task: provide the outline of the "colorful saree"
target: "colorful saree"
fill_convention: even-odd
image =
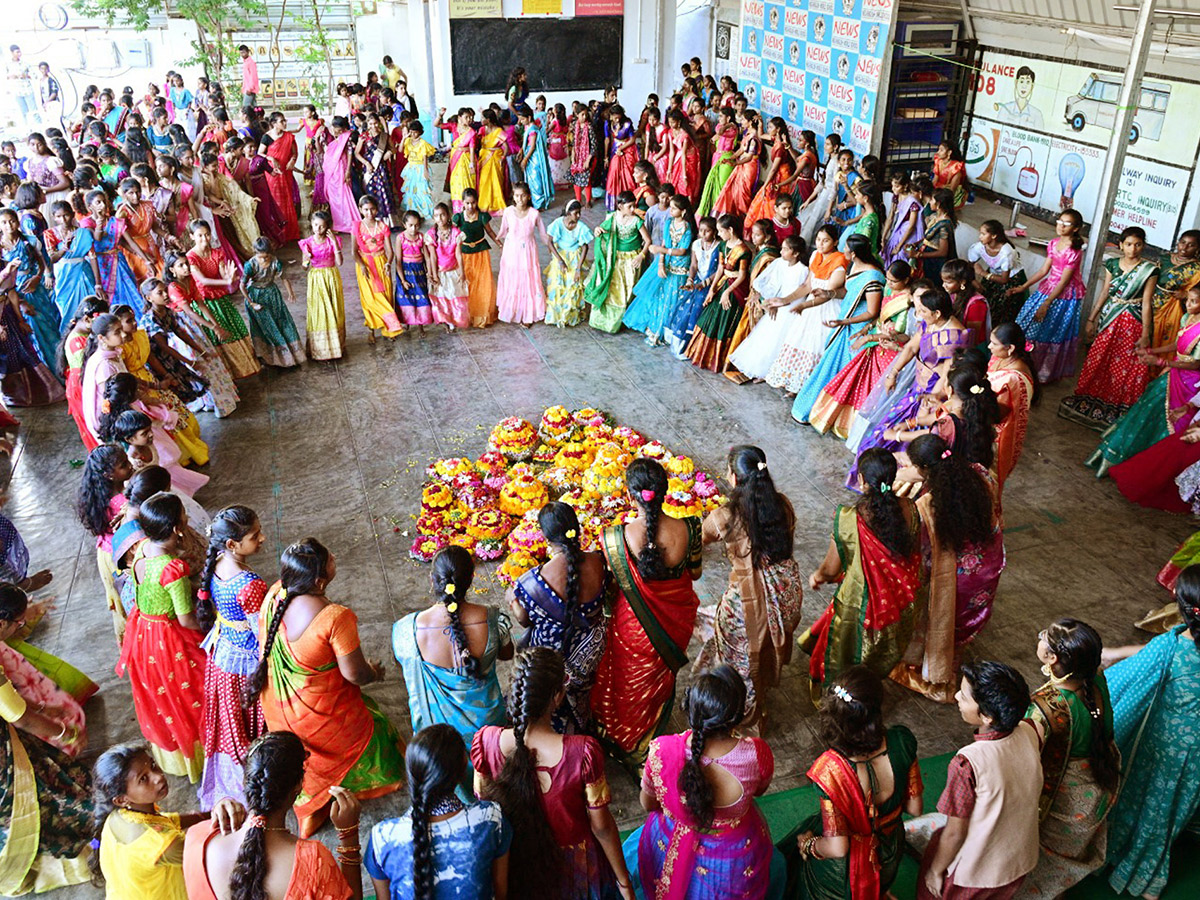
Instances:
[[[589,600],[577,599],[575,618],[568,635],[568,614],[565,602],[542,577],[540,566],[523,574],[513,586],[514,595],[524,608],[530,620],[530,627],[524,639],[524,646],[546,646],[563,654],[568,676],[565,701],[554,713],[552,720],[556,731],[566,734],[590,732],[590,697],[600,659],[604,651],[607,620],[604,614],[605,601],[612,585],[607,577],[598,594]]]
[[[750,134],[744,136],[738,154],[750,154],[753,158],[735,165],[713,204],[712,211],[713,215],[731,214],[740,220],[745,218],[753,199],[754,187],[758,180],[759,164],[757,156],[759,145],[757,137]]]
[[[759,219],[772,219],[775,215],[775,202],[780,193],[780,184],[791,179],[794,171],[792,158],[785,143],[777,139],[770,152],[770,160],[779,162],[770,181],[763,184],[750,202],[744,221],[744,229],[746,236],[750,234],[751,226]]]
[[[286,624],[281,623],[269,654],[267,683],[260,698],[269,731],[290,730],[300,737],[308,753],[302,791],[295,805],[300,837],[309,837],[322,825],[332,785],[341,785],[363,800],[396,791],[403,783],[405,743],[374,702],[340,673],[336,657],[352,654],[360,645],[355,613],[343,606],[331,603],[321,610],[295,640],[288,638]],[[266,634],[282,595],[278,583],[269,592],[260,615],[260,646],[266,646]]]
[[[506,141],[503,129],[497,127],[480,135],[478,157],[478,206],[480,210],[493,216],[499,216],[506,206],[504,194],[503,175],[506,150]],[[452,146],[452,160],[454,152],[466,152],[457,150],[457,140]]]
[[[636,218],[624,224],[617,221],[618,213],[611,213],[596,229],[594,262],[584,286],[583,301],[592,307],[589,316],[589,326],[614,335],[621,329],[624,317],[640,274],[640,255],[643,245],[640,232],[641,222]],[[535,261],[533,269],[534,275],[538,275]]]
[[[9,897],[84,883],[92,877],[87,865],[92,807],[89,767],[74,761],[72,754],[18,730],[15,725],[0,718],[0,894]],[[50,699],[18,689],[19,695],[32,707]]]
[[[496,661],[499,650],[510,641],[508,621],[497,608],[490,607],[487,616],[488,640],[483,654],[478,660],[480,676],[474,677],[462,668],[444,668],[430,663],[422,658],[418,644],[417,613],[412,613],[395,623],[392,630],[392,652],[403,673],[407,693],[413,734],[434,723],[448,723],[462,735],[466,748],[470,748],[475,733],[485,725],[506,725],[507,719],[504,697],[497,678]]]
[[[1034,693],[1027,715],[1039,728],[1044,736],[1041,753],[1044,781],[1039,807],[1041,822],[1039,829],[1040,853],[1038,864],[1022,883],[1016,896],[1022,900],[1058,897],[1104,865],[1107,840],[1107,818],[1116,794],[1100,787],[1093,776],[1090,758],[1094,728],[1103,729],[1102,741],[1113,742],[1112,710],[1104,674],[1098,674],[1094,682],[1099,699],[1096,718],[1077,694],[1048,683]]]
[[[978,464],[972,465],[987,483],[993,499],[993,535],[981,545],[970,544],[957,551],[941,542],[935,530],[932,496],[927,493],[918,499],[917,506],[923,525],[926,563],[929,573],[928,602],[918,619],[902,663],[890,673],[893,680],[938,702],[951,703],[957,690],[961,648],[974,639],[990,619],[999,580],[1006,563],[998,488],[994,478]]]
[[[994,472],[1001,490],[1020,457],[1025,439],[1034,395],[1034,384],[1023,371],[999,367],[997,358],[993,357],[989,362],[987,376],[995,395],[1003,417],[996,427]]]
[[[1080,327],[1080,311],[1086,291],[1080,272],[1084,251],[1072,247],[1068,239],[1064,238],[1049,243],[1048,258],[1051,264],[1051,270],[1030,295],[1015,319],[1033,345],[1032,354],[1036,364],[1039,380],[1044,384],[1059,380],[1074,373],[1075,369]],[[1052,301],[1048,312],[1039,323],[1035,317],[1048,296],[1069,271],[1071,275],[1061,293]],[[1059,240],[1067,240],[1066,245],[1060,249]]]
[[[729,125],[715,137],[715,148],[710,168],[703,187],[703,191],[695,213],[698,218],[712,213],[719,196],[733,171],[733,160],[737,155],[735,149],[738,139],[738,131],[735,126]]]
[[[696,320],[691,339],[685,350],[685,355],[694,365],[712,372],[721,372],[727,360],[732,339],[737,329],[749,289],[748,267],[751,260],[749,247],[743,242],[731,248],[724,245],[718,265],[717,276],[711,299],[701,310]],[[739,273],[744,272],[739,285],[732,286]]]
[[[1154,290],[1153,303],[1154,333],[1151,346],[1163,346],[1175,340],[1180,327],[1180,321],[1185,312],[1182,294],[1191,287],[1200,283],[1200,259],[1190,259],[1177,264],[1169,257],[1160,272],[1159,279]]]
[[[1200,806],[1200,665],[1200,654],[1190,634],[1180,625],[1148,643],[1137,654],[1111,667],[1106,673],[1112,703],[1115,737],[1122,759],[1124,786],[1109,817],[1107,863],[1113,867],[1108,882],[1116,892],[1158,897],[1166,886],[1172,845]]]
[[[901,559],[885,546],[854,506],[840,506],[835,513],[833,536],[844,575],[829,606],[817,620],[798,640],[800,648],[811,655],[809,671],[813,701],[819,702],[825,685],[851,666],[864,665],[885,677],[902,658],[925,600],[923,564],[919,552]],[[909,503],[903,501],[915,532],[919,521]]]
[[[702,565],[701,522],[696,518],[688,518],[689,546],[685,559],[662,581],[646,581],[638,571],[636,558],[628,551],[624,524],[606,528],[602,534],[602,550],[617,586],[604,653],[598,666],[590,703],[598,735],[608,750],[625,764],[640,764],[652,739],[667,725],[675,699],[676,673],[687,663],[686,648],[692,632],[699,600],[691,583],[700,577]]]
[[[138,284],[150,277],[159,277],[162,273],[163,262],[154,228],[157,223],[157,214],[154,206],[149,200],[143,200],[135,207],[122,203],[117,212],[117,216],[127,223],[126,232],[142,251],[145,257],[131,253],[127,258]]]
[[[1097,477],[1103,477],[1109,468],[1130,458],[1173,433],[1179,433],[1191,424],[1195,414],[1189,411],[1172,423],[1168,418],[1168,413],[1189,403],[1200,390],[1200,370],[1170,368],[1150,382],[1140,397],[1119,420],[1105,431],[1097,449],[1087,461],[1087,465],[1097,467]],[[1193,321],[1183,320],[1184,327],[1176,336],[1176,359],[1200,360],[1200,317]]]
[[[351,156],[348,145],[353,132],[346,131],[329,141],[326,147],[323,160],[323,170],[325,174],[325,186],[330,215],[333,221],[333,231],[341,233],[351,233],[354,224],[361,219],[350,183],[349,169],[351,162]],[[262,221],[260,209],[260,226]]]
[[[897,725],[887,729],[886,751],[895,786],[890,797],[876,804],[865,798],[854,763],[833,749],[825,751],[806,773],[817,789],[820,812],[804,820],[776,845],[787,862],[787,884],[783,895],[786,900],[872,900],[886,896],[897,875],[907,845],[901,818],[907,799],[923,795],[923,784],[917,760],[917,741],[908,727]],[[845,836],[851,840],[848,856],[836,859],[800,858],[796,837],[810,831],[819,836]]]
[[[642,791],[653,794],[662,808],[651,813],[641,831],[637,849],[638,871],[646,900],[750,900],[765,897],[769,881],[771,858],[774,850],[766,823],[752,797],[765,793],[774,773],[774,760],[768,745],[755,738],[743,738],[731,752],[709,762],[718,764],[743,785],[742,799],[731,806],[716,809],[712,826],[705,830],[694,825],[679,787],[679,776],[690,755],[690,732],[659,737],[651,743],[642,782]]]
[[[614,151],[609,162],[605,182],[605,198],[607,210],[616,210],[616,197],[623,192],[633,190],[635,186],[633,175],[634,166],[638,161],[638,150],[632,125],[626,123],[613,137]],[[623,148],[616,148],[617,141],[627,142]]]
[[[282,237],[284,241],[297,240],[300,236],[297,214],[299,207],[299,190],[292,169],[298,151],[294,135],[290,131],[285,131],[278,137],[273,139],[266,149],[265,155],[276,164],[267,173],[267,180],[272,196],[281,215]]]
[[[1147,282],[1158,275],[1158,266],[1148,260],[1142,260],[1128,272],[1122,271],[1119,258],[1105,260],[1104,265],[1110,274],[1109,293],[1100,314],[1097,335],[1088,353],[1074,393],[1062,401],[1058,412],[1061,417],[1100,431],[1110,426],[1139,399],[1150,380],[1150,370],[1134,353],[1142,332],[1142,295]]]
[[[809,414],[809,424],[819,433],[831,432],[843,441],[848,437],[855,412],[862,407],[876,385],[882,381],[887,370],[900,351],[890,344],[884,345],[879,342],[884,336],[893,339],[898,335],[903,337],[907,323],[911,294],[907,290],[896,294],[885,294],[878,318],[872,325],[868,334],[869,339],[849,361],[820,392]]]
[[[545,138],[541,128],[534,124],[525,130],[523,141],[523,152],[529,155],[524,167],[524,179],[530,188],[531,202],[534,208],[544,210],[553,202],[555,192]]]

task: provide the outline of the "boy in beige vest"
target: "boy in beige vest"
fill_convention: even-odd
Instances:
[[[1038,734],[1023,718],[1031,694],[1023,677],[1011,667],[997,662],[983,661],[962,666],[963,677],[956,699],[963,720],[976,728],[974,743],[961,749],[950,763],[946,786],[936,808],[946,817],[946,826],[934,833],[924,853],[918,883],[918,900],[1010,900],[1039,859],[1038,803],[1043,781]]]

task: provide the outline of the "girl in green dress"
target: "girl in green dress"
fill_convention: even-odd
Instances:
[[[722,242],[716,277],[709,291],[685,353],[686,357],[695,365],[713,372],[722,372],[730,350],[731,340],[738,326],[749,287],[749,266],[751,258],[751,249],[740,237],[741,220],[727,213],[717,220],[717,233]]]
[[[255,256],[246,262],[243,268],[242,290],[249,322],[249,329],[256,355],[266,364],[282,368],[298,366],[305,360],[306,355],[295,324],[284,300],[277,282],[282,281],[291,302],[296,302],[291,283],[281,278],[282,266],[273,254],[270,240],[260,236],[254,243]]]
[[[584,289],[584,301],[592,306],[588,322],[594,329],[615,334],[621,329],[623,317],[630,300],[651,240],[642,220],[634,211],[636,201],[632,191],[623,191],[616,197],[617,208],[595,230],[595,261]]]

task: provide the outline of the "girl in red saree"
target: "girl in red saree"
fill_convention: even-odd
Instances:
[[[405,744],[373,700],[363,695],[361,687],[382,679],[383,665],[367,659],[361,649],[356,616],[349,608],[329,601],[324,592],[337,571],[333,555],[315,539],[308,538],[287,547],[281,557],[281,577],[265,598],[260,618],[261,663],[250,679],[244,703],[259,696],[269,731],[291,731],[301,739],[308,754],[302,790],[294,806],[301,838],[311,837],[326,820],[332,798],[331,787],[342,786],[361,800],[395,792],[403,782]]]
[[[744,219],[752,201],[754,189],[759,173],[759,151],[761,144],[758,134],[758,118],[750,110],[739,116],[741,129],[740,145],[732,161],[732,171],[717,197],[713,207],[714,215],[728,214]]]
[[[818,730],[828,747],[807,772],[819,795],[819,813],[804,820],[777,845],[787,861],[786,900],[876,900],[887,895],[897,875],[906,845],[901,814],[920,815],[923,805],[923,784],[918,764],[916,738],[904,724],[885,728],[882,715],[883,689],[881,678],[863,666],[854,666],[832,681],[822,702]]]
[[[767,169],[762,178],[762,186],[752,200],[745,218],[745,230],[747,234],[755,221],[765,218],[772,218],[775,214],[775,200],[793,180],[794,161],[790,135],[784,120],[779,117],[773,117],[767,124],[767,137],[772,140]]]
[[[262,141],[263,153],[272,163],[272,168],[267,174],[268,185],[282,219],[282,236],[284,241],[298,240],[300,234],[297,215],[299,204],[299,190],[293,172],[298,153],[295,137],[287,128],[287,118],[282,112],[274,112],[269,119],[270,129]]]
[[[690,728],[688,732],[658,737],[651,744],[641,783],[641,804],[650,813],[637,841],[638,872],[645,897],[654,900],[698,900],[702,898],[760,898],[766,896],[773,848],[765,821],[754,802],[754,797],[765,793],[774,775],[774,757],[767,743],[756,737],[734,737],[732,731],[745,716],[746,683],[732,666],[722,665],[700,676],[688,691],[685,702]]]
[[[627,488],[639,514],[632,521],[603,530],[602,551],[616,582],[617,592],[606,640],[606,649],[597,671],[591,702],[599,738],[613,755],[627,764],[641,764],[650,742],[667,723],[674,703],[676,674],[687,661],[686,648],[692,633],[699,601],[692,584],[702,574],[700,518],[675,519],[661,516],[668,485],[666,473],[656,461],[642,458],[632,462],[626,472]]]
[[[625,191],[633,191],[635,187],[633,169],[638,160],[638,151],[635,133],[631,121],[625,116],[623,108],[615,104],[609,111],[608,133],[611,143],[611,157],[609,162],[605,184],[606,206],[610,211],[616,208],[618,195]]]
[[[681,110],[673,109],[668,111],[666,116],[670,129],[666,138],[668,146],[668,162],[665,181],[674,185],[677,194],[685,195],[693,205],[698,201],[702,185],[700,172],[701,158],[688,120]]]

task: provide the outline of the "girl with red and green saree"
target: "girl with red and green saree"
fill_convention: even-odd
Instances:
[[[858,459],[858,484],[863,496],[852,506],[839,506],[835,516],[835,527],[824,562],[809,576],[810,589],[819,590],[822,584],[838,584],[837,590],[827,609],[799,639],[800,647],[811,655],[809,668],[813,701],[818,704],[828,685],[850,667],[862,665],[884,678],[902,659],[924,599],[924,576],[920,542],[920,519],[913,500],[897,496],[892,487],[898,473],[895,455],[879,447],[866,450]]]
[[[832,680],[823,701],[819,721],[820,736],[828,748],[806,773],[817,789],[820,813],[803,821],[776,845],[787,861],[787,885],[783,896],[789,900],[873,900],[886,895],[897,875],[906,844],[901,814],[920,815],[923,807],[923,782],[917,762],[917,740],[904,724],[885,728],[882,715],[883,687],[880,677],[865,667],[853,666]]]
[[[676,519],[661,514],[668,486],[665,470],[654,460],[638,458],[626,470],[627,489],[638,513],[632,521],[604,529],[601,549],[617,585],[603,654],[590,699],[599,739],[614,756],[626,764],[640,765],[652,738],[664,732],[674,704],[677,672],[687,663],[686,648],[693,631],[699,601],[692,583],[700,577],[702,566],[701,522],[698,518]]]

